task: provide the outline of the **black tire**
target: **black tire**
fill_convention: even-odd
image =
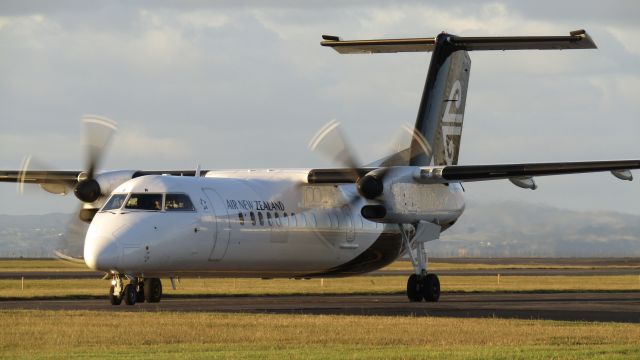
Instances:
[[[139,282],[138,284],[138,288],[137,292],[136,301],[138,303],[144,303],[145,301],[144,284],[143,282]]]
[[[128,305],[135,305],[137,296],[137,293],[135,285],[131,284],[129,284],[125,286],[123,295],[125,303]]]
[[[110,286],[109,294],[109,298],[111,305],[120,305],[122,301],[122,297],[118,296],[118,294],[114,294],[115,288],[114,284]]]
[[[422,301],[423,297],[421,289],[422,287],[420,283],[416,274],[413,274],[409,276],[407,283],[407,295],[408,299],[412,302],[418,302]]]
[[[160,279],[156,278],[148,278],[150,279],[145,279],[144,284],[144,293],[146,301],[150,303],[155,303],[160,302],[162,295],[162,285]]]
[[[427,274],[423,281],[422,291],[425,301],[430,302],[438,302],[440,295],[440,283],[437,275],[433,274]]]

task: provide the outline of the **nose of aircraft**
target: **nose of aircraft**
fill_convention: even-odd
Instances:
[[[84,257],[86,263],[91,269],[104,271],[108,271],[118,267],[120,259],[120,253],[118,245],[115,238],[112,236],[93,236],[88,234],[85,240]]]

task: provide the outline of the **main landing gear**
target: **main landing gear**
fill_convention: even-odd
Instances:
[[[412,251],[410,231],[402,225],[399,225],[403,240],[413,266],[415,273],[409,276],[407,283],[407,297],[412,302],[419,302],[423,300],[430,302],[438,302],[440,295],[440,283],[437,275],[427,272],[428,260],[425,244],[426,241],[435,240],[428,238],[425,240],[420,236],[418,236],[419,230],[413,237],[415,240],[416,254]],[[439,226],[437,232],[439,236]]]
[[[124,301],[128,305],[133,305],[144,302],[155,303],[160,302],[162,295],[162,285],[160,279],[156,278],[148,278],[144,279],[140,278],[130,278],[119,274],[117,274],[113,277],[109,292],[109,300],[112,305],[120,305]],[[129,283],[125,284],[128,279]]]

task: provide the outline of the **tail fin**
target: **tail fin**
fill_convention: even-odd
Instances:
[[[470,72],[471,60],[467,52],[462,49],[458,49],[447,40],[450,35],[442,34],[436,38],[436,45],[433,52],[423,93],[415,125],[415,129],[425,138],[427,146],[425,154],[424,148],[417,143],[418,139],[413,138],[410,149],[409,165],[457,165],[461,137],[466,97]]]
[[[414,129],[422,136],[413,136],[409,150],[408,165],[455,165],[458,161],[466,96],[469,79],[471,61],[467,51],[488,50],[513,50],[536,49],[540,50],[563,49],[581,49],[596,48],[595,44],[584,30],[571,31],[570,36],[489,37],[459,37],[451,34],[443,33],[434,38],[359,40],[344,41],[337,37],[324,35],[321,45],[331,47],[343,54],[368,53],[423,52],[433,52]]]

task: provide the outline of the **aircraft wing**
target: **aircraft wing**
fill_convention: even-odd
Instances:
[[[62,183],[71,186],[75,185],[79,181],[78,179],[84,171],[77,170],[69,171],[28,170],[26,171],[19,170],[0,170],[0,182],[17,182],[33,184]],[[150,171],[132,171],[132,178],[148,175],[159,175],[166,174],[180,176],[195,176],[195,170],[152,170]],[[202,173],[206,173],[209,170],[201,170]]]
[[[620,179],[631,180],[630,169],[640,169],[640,160],[615,160],[607,161],[570,162],[546,163],[499,164],[491,165],[463,165],[416,167],[412,175],[415,181],[422,183],[437,183],[483,181],[505,179],[525,179],[540,176],[560,175],[609,171]],[[311,169],[308,176],[308,183],[352,183],[368,173],[379,168],[375,167],[352,169],[345,168],[331,169]]]
[[[78,177],[83,171],[32,171],[10,170],[0,170],[0,182],[18,182],[34,184],[61,183],[72,185],[78,182]]]
[[[22,191],[24,184],[38,184],[44,190],[51,193],[59,195],[65,195],[72,189],[74,192],[86,182],[87,172],[78,170],[67,171],[35,170],[0,170],[0,182],[13,182],[18,184],[18,192]],[[195,176],[195,170],[163,170],[145,171],[126,170],[122,171],[104,172],[96,175],[98,190],[107,189],[112,185],[114,180],[119,184],[127,180],[137,177],[147,175],[157,175],[166,174],[180,176]],[[81,201],[86,201],[79,197]],[[108,195],[107,192],[102,195]]]
[[[584,173],[608,171],[621,173],[627,170],[640,169],[640,160],[617,160],[615,161],[564,162],[558,163],[536,163],[514,164],[484,165],[462,165],[435,167],[425,167],[421,168],[418,179],[426,181],[435,180],[437,182],[460,181],[468,182],[471,181],[481,181],[501,179],[522,178],[530,177]]]

